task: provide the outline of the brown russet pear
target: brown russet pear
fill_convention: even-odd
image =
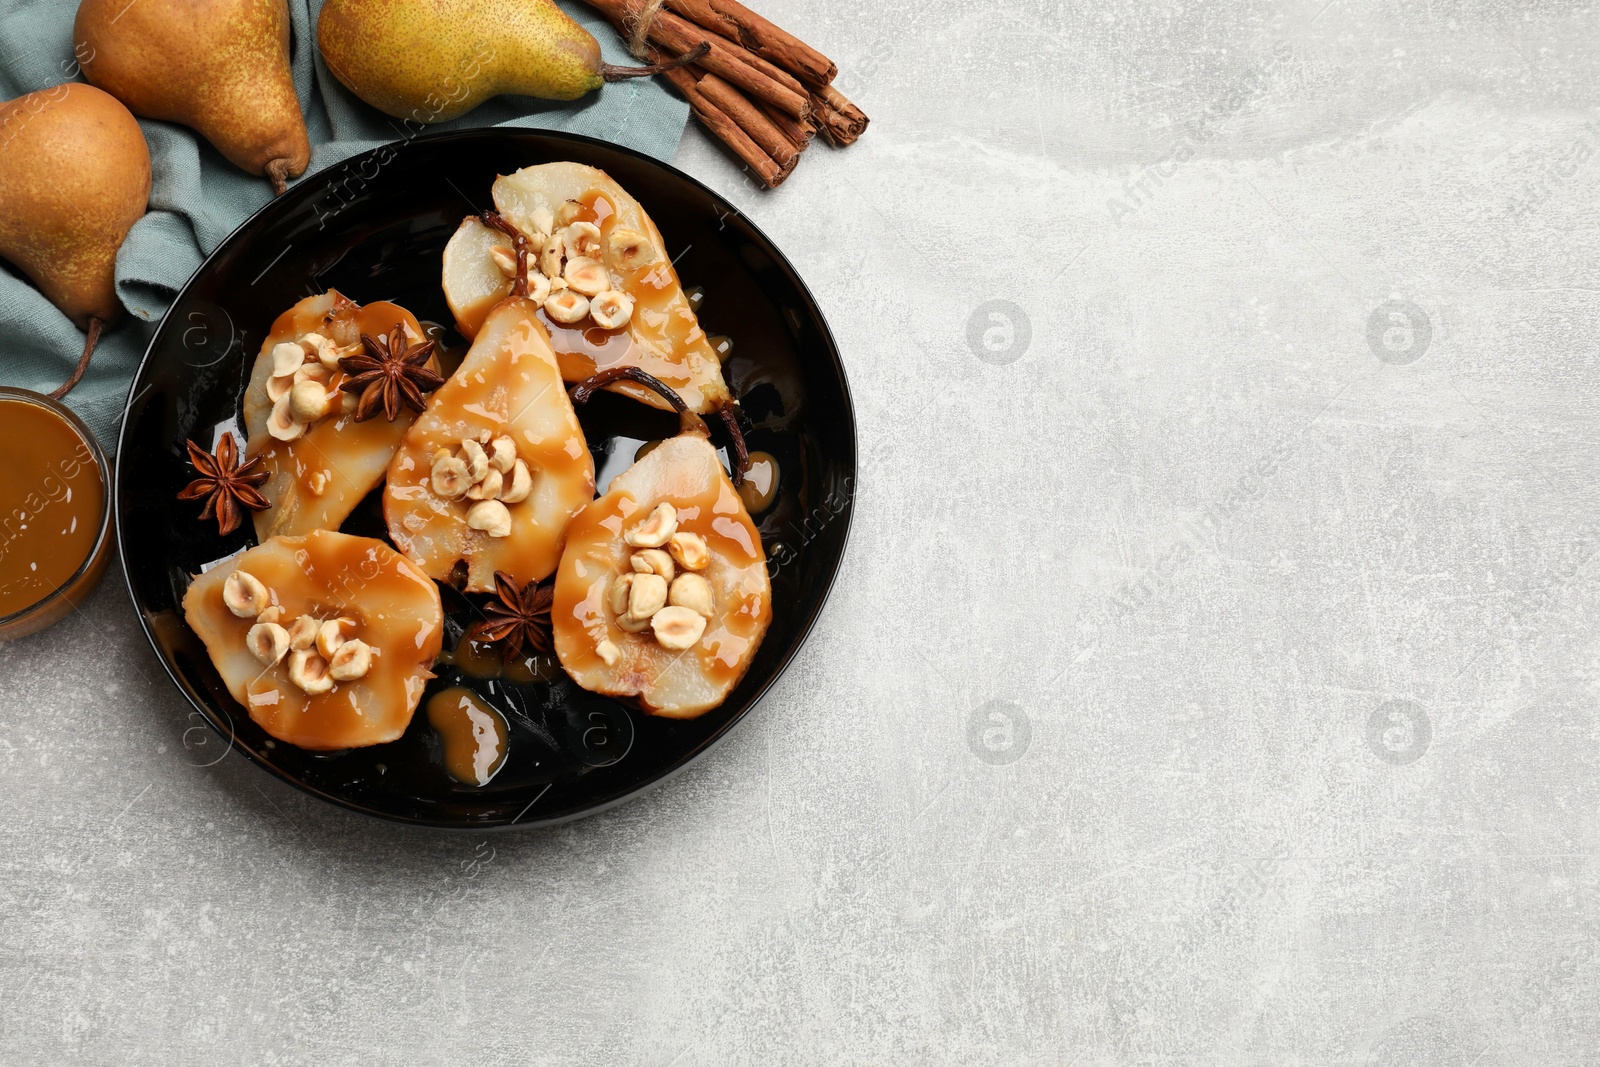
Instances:
[[[81,375],[102,326],[120,317],[122,309],[114,287],[115,256],[131,227],[146,211],[151,184],[151,162],[148,147],[137,121],[121,103],[100,89],[78,83],[66,83],[0,104],[0,255],[21,269],[57,307],[90,336],[74,377],[57,393],[64,394]]]
[[[250,173],[266,176],[280,194],[289,179],[303,174],[310,160],[310,143],[290,70],[290,16],[285,0],[83,0],[76,13],[75,51],[87,80],[117,97],[137,115],[191,126],[233,164]]]
[[[514,94],[553,100],[575,100],[611,81],[657,73],[704,55],[703,49],[670,64],[646,67],[619,67],[602,62],[597,40],[550,0],[326,0],[319,17],[318,34],[322,56],[335,77],[366,103],[392,116],[424,123],[444,122],[459,117],[495,95]]]

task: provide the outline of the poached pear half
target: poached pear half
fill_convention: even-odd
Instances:
[[[571,521],[555,582],[551,617],[558,661],[577,684],[592,692],[637,703],[648,713],[673,718],[693,718],[720,705],[749,668],[772,618],[771,592],[762,540],[709,439],[705,423],[685,408],[680,435],[661,442],[610,483],[607,493],[587,506]],[[607,378],[604,374],[574,390],[574,399],[582,402]],[[617,373],[648,387],[647,376],[630,368]]]
[[[659,230],[638,201],[602,170],[569,161],[527,167],[496,179],[492,194],[498,217],[525,237],[535,256],[530,291],[540,306],[540,318],[549,331],[565,381],[579,383],[602,369],[635,366],[668,386],[697,414],[708,415],[733,405],[720,363],[677,276]],[[466,218],[444,249],[442,287],[460,332],[470,338],[491,308],[512,289],[512,239],[478,217]],[[550,299],[578,287],[593,291],[601,282],[587,279],[597,262],[608,290],[625,295],[632,305],[624,325],[608,328],[589,315],[563,322]],[[671,408],[656,392],[630,379],[617,380],[609,388],[657,408]]]
[[[188,625],[198,634],[229,691],[262,729],[279,740],[311,750],[337,750],[394,741],[406,731],[442,646],[443,614],[438,588],[420,570],[381,541],[329,531],[314,531],[304,537],[276,537],[196,577],[184,595],[183,608]],[[361,641],[365,669],[351,678],[329,637],[323,623],[333,623],[333,642]],[[284,630],[273,649],[273,626]]]
[[[381,411],[364,421],[356,421],[356,396],[340,391],[348,376],[337,361],[363,351],[362,334],[386,342],[397,325],[413,343],[423,338],[419,321],[406,309],[384,300],[361,306],[335,290],[303,299],[279,316],[263,342],[246,387],[243,403],[247,457],[260,456],[270,477],[260,490],[271,506],[253,516],[258,539],[302,535],[318,529],[337,529],[365,496],[382,480],[416,413],[403,405],[393,422]],[[301,366],[290,370],[293,358],[279,365],[296,345],[300,348]],[[317,409],[308,393],[322,397],[323,415],[301,419]],[[438,371],[437,359],[431,356],[426,366]]]
[[[511,576],[519,587],[546,577],[555,569],[568,520],[594,497],[594,462],[562,381],[554,352],[533,304],[519,295],[500,302],[484,321],[460,367],[430,398],[425,412],[411,425],[390,465],[384,495],[385,516],[392,542],[434,580],[447,581],[460,561],[466,564],[466,591],[493,592],[496,570]]]

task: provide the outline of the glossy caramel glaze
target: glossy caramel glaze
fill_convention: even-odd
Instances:
[[[744,481],[738,491],[748,511],[752,514],[760,514],[771,506],[777,495],[779,484],[779,469],[775,457],[765,451],[754,451],[749,454],[749,464]]]
[[[485,786],[503,766],[506,758],[509,728],[503,715],[483,701],[476,693],[464,688],[453,687],[432,695],[427,702],[427,719],[440,739],[446,771],[456,780],[471,786]]]
[[[615,331],[603,330],[587,318],[573,325],[558,324],[540,312],[559,358],[563,377],[569,382],[581,381],[598,370],[620,365],[638,366],[672,387],[694,411],[704,414],[731,402],[718,359],[676,274],[662,236],[640,204],[603,171],[572,162],[538,165],[498,179],[494,187],[494,200],[501,213],[526,231],[537,206],[558,209],[569,200],[577,203],[576,221],[592,222],[599,226],[604,260],[615,287],[633,297],[636,306],[628,324]],[[485,284],[472,289],[472,299],[455,308],[461,332],[473,331],[496,301],[511,290],[509,278],[497,287]],[[619,227],[645,235],[654,253],[652,261],[624,270],[610,247],[610,237]],[[669,407],[658,394],[633,382],[623,381],[607,387],[660,409]],[[492,242],[491,236],[479,235],[479,242]]]
[[[569,675],[586,690],[618,698],[635,698],[646,711],[667,717],[692,718],[719,705],[746,672],[771,620],[771,593],[762,541],[707,439],[691,433],[664,441],[611,483],[610,490],[573,519],[556,579],[552,616],[557,656]],[[637,634],[624,631],[606,604],[606,591],[614,578],[630,571],[631,550],[621,535],[665,500],[678,508],[678,529],[704,536],[712,559],[703,573],[715,592],[715,611],[699,644],[682,653],[661,647],[648,630]],[[595,651],[600,641],[611,640],[622,653],[616,663],[608,666]]]
[[[276,739],[311,750],[337,750],[394,741],[404,732],[421,697],[442,644],[443,618],[438,588],[418,568],[379,540],[316,530],[304,537],[277,537],[196,577],[182,600],[186,619],[202,640],[231,694],[247,709],[252,719]],[[242,568],[264,583],[283,612],[283,625],[302,615],[353,620],[347,633],[373,646],[372,669],[361,679],[338,683],[327,693],[309,696],[289,680],[287,658],[267,668],[246,649],[245,638],[255,619],[236,617],[223,602],[223,586],[229,574]]]
[[[9,616],[45,599],[73,578],[96,547],[106,505],[104,478],[92,450],[67,419],[41,402],[9,398],[0,399],[0,430],[5,464],[0,467],[0,617]]]
[[[272,406],[266,391],[272,365],[271,350],[280,342],[295,341],[309,333],[318,333],[342,346],[358,344],[362,333],[375,337],[387,335],[398,322],[414,333],[413,341],[422,337],[422,328],[410,312],[384,300],[361,307],[335,290],[302,300],[278,318],[262,345],[243,397],[248,456],[260,455],[271,476],[261,491],[272,506],[253,515],[258,539],[305,534],[315,529],[337,529],[361,500],[381,481],[398,445],[417,414],[405,405],[396,421],[388,423],[381,411],[364,422],[357,422],[335,396],[330,413],[292,442],[273,439],[266,430]],[[334,390],[346,377],[343,371],[334,371],[328,387]],[[430,359],[429,366],[438,370],[437,359]]]
[[[508,298],[489,316],[458,371],[430,397],[426,412],[410,427],[390,466],[384,493],[384,513],[392,541],[433,579],[445,581],[458,560],[468,562],[468,591],[491,592],[496,569],[510,574],[519,587],[550,575],[559,560],[562,535],[571,516],[594,498],[594,466],[585,438],[568,398],[546,334],[528,301]],[[510,535],[499,539],[467,526],[466,513],[473,501],[442,499],[427,484],[436,451],[457,449],[464,438],[478,439],[486,430],[492,438],[507,434],[534,477],[528,498],[507,506],[513,521]]]

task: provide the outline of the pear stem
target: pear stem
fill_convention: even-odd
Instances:
[[[60,400],[78,384],[86,370],[105,325],[105,321],[97,317],[91,317],[88,324],[86,341],[79,360],[70,377],[59,387],[48,395],[51,399]]]
[[[680,68],[697,61],[707,55],[710,50],[710,42],[702,41],[687,53],[672,60],[640,67],[623,66],[601,63],[600,72],[605,82],[616,82],[633,78],[656,75]]]
[[[531,244],[528,237],[518,228],[498,212],[490,210],[481,213],[480,218],[483,224],[512,238],[516,263],[516,274],[512,291],[514,295],[525,298],[528,294],[528,256],[531,250]]]
[[[727,429],[734,448],[732,480],[735,488],[741,487],[750,465],[748,449],[732,403],[716,408],[716,413]]]
[[[281,158],[270,160],[266,165],[263,171],[273,187],[275,196],[282,196],[287,190],[287,184],[291,161]]]
[[[572,402],[580,405],[588,402],[597,391],[619,380],[626,379],[646,386],[662,396],[680,416],[681,431],[708,434],[707,426],[687,405],[677,393],[654,376],[635,366],[619,366],[600,371],[579,383],[571,391]],[[716,409],[716,413],[727,429],[733,444],[732,482],[736,488],[742,484],[749,467],[748,450],[731,403]]]

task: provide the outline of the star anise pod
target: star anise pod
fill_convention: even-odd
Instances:
[[[509,661],[517,657],[525,645],[538,653],[549,653],[552,647],[551,610],[553,599],[553,583],[542,585],[532,581],[519,591],[512,578],[503,572],[496,571],[494,576],[497,598],[485,607],[486,618],[470,627],[464,636],[464,640],[499,644],[503,659]]]
[[[349,377],[340,385],[340,390],[361,395],[354,418],[359,422],[372,417],[381,403],[386,419],[392,422],[398,417],[403,403],[419,413],[424,409],[423,394],[439,387],[445,379],[424,365],[437,347],[434,340],[426,340],[414,347],[409,346],[404,325],[398,323],[382,341],[362,333],[361,340],[366,353],[339,359],[339,365]]]
[[[186,442],[191,464],[200,476],[178,493],[179,500],[206,500],[198,519],[203,521],[215,515],[220,535],[227,536],[241,524],[241,507],[254,511],[266,510],[270,505],[257,488],[269,479],[269,471],[256,469],[260,463],[260,456],[253,457],[241,465],[238,461],[238,452],[232,431],[223,433],[214,456],[190,440]]]

